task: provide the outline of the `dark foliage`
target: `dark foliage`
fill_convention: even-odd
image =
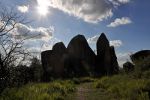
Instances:
[[[134,66],[131,62],[127,62],[123,64],[123,68],[126,73],[133,72],[134,70]]]

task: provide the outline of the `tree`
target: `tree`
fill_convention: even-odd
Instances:
[[[32,81],[37,82],[38,82],[42,81],[43,71],[42,65],[39,59],[35,57],[34,56],[31,60],[31,64],[30,67],[32,75]]]
[[[2,7],[0,7],[0,91],[7,86],[8,81],[10,76],[9,73],[10,73],[9,68],[12,67],[19,65],[29,54],[25,48],[24,49],[23,45],[25,38],[16,39],[14,35],[13,36],[13,31],[16,27],[17,25],[21,23],[24,24],[28,22],[25,22],[25,17],[22,16],[12,10],[7,9]]]

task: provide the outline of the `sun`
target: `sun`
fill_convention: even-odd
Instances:
[[[38,13],[42,16],[46,16],[49,12],[49,0],[37,0],[38,5],[37,8]]]
[[[39,14],[43,16],[46,16],[48,13],[48,7],[42,6],[38,6],[37,9]]]

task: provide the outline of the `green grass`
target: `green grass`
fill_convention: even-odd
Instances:
[[[19,88],[14,88],[8,89],[10,88],[5,89],[3,93],[1,95],[0,100],[83,100],[81,99],[90,100],[137,100],[149,100],[150,84],[150,79],[146,78],[136,78],[132,77],[129,75],[116,75],[110,77],[106,76],[98,79],[94,79],[89,77],[81,78],[75,78],[71,80],[61,80],[48,83],[31,83],[23,86]]]
[[[49,83],[41,83],[35,84],[37,83],[31,83],[26,85],[19,88],[17,88],[5,89],[3,93],[1,95],[0,100],[62,100],[70,93],[74,91],[75,91],[75,87],[73,83],[74,82],[67,80],[69,81],[57,81]]]
[[[149,100],[149,96],[148,93],[150,90],[150,79],[135,79],[131,78],[126,75],[120,76],[122,75],[115,75],[117,76],[108,77],[104,77],[95,82],[94,83],[94,87],[99,89],[103,89],[108,94],[107,97],[109,97],[110,100],[116,99],[117,100]],[[105,94],[104,96],[106,96]]]

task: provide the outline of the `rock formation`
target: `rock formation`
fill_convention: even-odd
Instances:
[[[62,77],[64,72],[64,58],[67,52],[67,50],[65,46],[62,42],[58,42],[60,43],[56,43],[53,47],[52,50],[50,50],[42,52],[41,56],[42,64],[44,71],[44,76],[48,77],[46,76],[58,77]]]
[[[134,63],[139,60],[141,60],[149,56],[150,56],[150,50],[142,50],[138,52],[136,52],[136,53],[131,55],[131,59],[133,63]]]
[[[111,59],[111,69],[110,67],[111,73],[109,74],[117,74],[119,70],[119,67],[116,55],[115,51],[114,46],[112,46],[110,47]]]
[[[117,59],[114,48],[112,45],[110,48],[109,42],[104,33],[102,33],[97,42],[97,57],[95,54],[89,46],[87,41],[83,35],[78,35],[73,38],[70,42],[67,48],[66,48],[62,42],[57,43],[53,46],[52,50],[45,51],[41,53],[41,58],[44,71],[44,77],[47,79],[45,80],[49,80],[50,77],[58,78],[63,77],[77,77],[94,75],[99,76],[104,75],[108,75],[115,74],[117,73],[119,69]]]
[[[97,63],[96,70],[98,75],[110,75],[114,73],[117,73],[119,69],[117,59],[113,45],[112,47],[110,47],[109,42],[104,33],[103,32],[99,38],[98,37],[97,46],[97,54],[96,65]]]
[[[76,65],[75,60],[72,61],[72,65],[76,66],[77,70],[78,69],[82,69],[81,70],[80,72],[84,75],[90,75],[91,73],[92,72],[93,72],[95,65],[95,60],[96,56],[95,54],[89,46],[87,41],[83,35],[78,35],[74,37],[70,42],[67,48],[68,54],[72,57],[80,62],[81,63],[79,63]]]

